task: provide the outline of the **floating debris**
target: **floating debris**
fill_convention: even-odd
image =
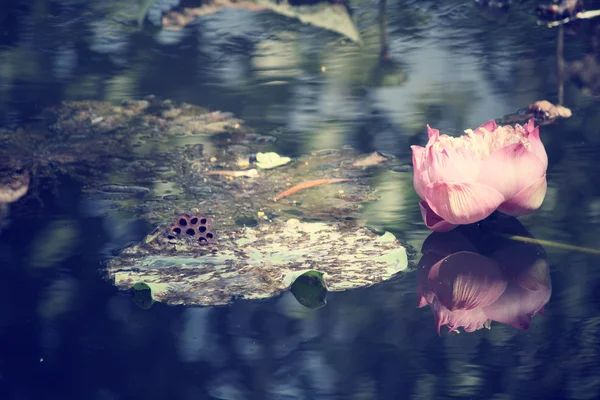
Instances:
[[[530,104],[527,109],[522,109],[512,114],[508,115],[494,121],[499,124],[526,124],[530,119],[534,119],[538,125],[547,125],[553,123],[559,118],[568,118],[572,116],[572,113],[570,109],[561,105],[555,105],[546,100],[541,100]]]
[[[372,153],[368,156],[364,158],[353,163],[352,165],[356,167],[364,167],[376,165],[384,162],[390,159],[379,152],[377,152],[377,151]]]
[[[279,166],[284,165],[290,162],[292,158],[286,157],[280,157],[276,152],[260,153],[260,152],[256,154],[256,160],[257,160],[256,164],[258,168],[265,169],[270,169],[275,168]]]
[[[29,189],[30,177],[28,171],[15,171],[11,169],[0,169],[0,203],[12,203],[17,201],[27,193]]]
[[[534,118],[545,121],[553,120],[560,117],[563,118],[568,118],[572,116],[571,110],[563,106],[559,105],[555,105],[546,100],[543,100],[532,103],[528,108],[528,112],[533,114]]]

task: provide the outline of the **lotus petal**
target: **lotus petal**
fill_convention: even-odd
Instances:
[[[496,130],[498,127],[495,121],[493,120],[489,120],[476,129],[475,129],[474,133],[477,134],[483,134],[482,129],[489,131],[487,132],[492,132]]]
[[[427,185],[425,192],[427,203],[433,212],[448,222],[457,225],[477,222],[487,217],[498,208],[498,206],[504,202],[504,197],[497,191],[493,188],[483,184],[434,182]]]
[[[437,140],[439,137],[439,130],[435,129],[432,129],[428,124],[427,127],[429,142],[431,142]]]
[[[545,170],[548,165],[548,159],[546,151],[544,146],[540,139],[539,132],[539,126],[535,127],[533,118],[528,123],[524,128],[526,133],[528,134],[528,140],[531,146],[531,150],[538,158],[541,162]]]
[[[475,183],[478,176],[479,167],[482,162],[480,158],[470,150],[463,148],[446,148],[441,152],[434,150],[434,145],[428,148],[426,163],[430,182],[440,181],[458,183],[462,182]]]
[[[498,208],[499,211],[512,216],[526,215],[538,209],[543,202],[547,189],[546,175],[542,177],[537,179],[528,186],[522,190],[509,200],[501,204]]]
[[[433,212],[429,206],[426,201],[421,201],[419,204],[421,210],[421,214],[426,226],[430,229],[436,232],[446,232],[454,229],[457,225],[449,223]]]
[[[494,188],[502,194],[506,199],[510,199],[538,178],[545,175],[546,169],[536,155],[531,152],[521,143],[517,143],[503,148],[493,153],[482,163],[477,182],[482,183]]]
[[[428,174],[426,168],[424,168],[425,154],[425,148],[418,146],[411,146],[412,151],[413,169],[413,183],[415,190],[420,197],[424,199],[424,194],[425,188],[430,182]]]

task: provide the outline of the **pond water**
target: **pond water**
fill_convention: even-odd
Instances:
[[[67,168],[56,159],[40,169],[55,169],[52,175],[32,175],[32,191],[0,210],[0,399],[431,399],[600,399],[600,122],[597,20],[590,19],[554,29],[536,23],[535,1],[515,1],[507,8],[490,8],[469,0],[388,0],[385,16],[388,50],[382,57],[380,3],[373,0],[351,1],[351,18],[335,23],[304,23],[283,13],[226,5],[181,26],[159,29],[162,14],[183,9],[178,0],[135,1],[13,0],[0,3],[0,127],[25,136],[18,128],[37,121],[45,109],[65,101],[95,100],[119,103],[151,96],[231,113],[257,132],[278,138],[269,149],[293,158],[321,150],[351,146],[366,155],[375,151],[398,158],[399,172],[381,173],[377,200],[360,214],[374,230],[392,232],[409,250],[410,269],[386,282],[359,289],[328,293],[325,307],[311,309],[301,306],[290,291],[261,301],[238,300],[227,306],[196,308],[155,303],[149,308],[138,307],[128,292],[118,291],[103,275],[104,262],[118,250],[142,240],[153,228],[151,221],[104,216],[86,193],[86,184],[97,176],[88,170],[77,170],[78,159]],[[546,252],[553,291],[542,316],[536,313],[526,331],[498,322],[473,333],[438,331],[430,307],[417,308],[419,277],[414,269],[422,259],[421,250],[431,231],[424,226],[412,182],[410,146],[427,142],[427,125],[452,135],[515,112],[540,99],[571,108],[573,116],[539,128],[549,158],[547,195],[539,211],[519,218],[518,235],[542,240],[543,251],[534,247],[534,254]],[[507,243],[471,236],[481,254],[489,255]],[[519,244],[512,254],[515,265],[530,254],[533,245]],[[451,235],[428,240],[430,249],[456,245]],[[38,159],[54,151],[41,142],[35,144]],[[0,150],[11,151],[0,135]],[[199,7],[200,2],[181,1],[189,7]],[[115,175],[109,163],[100,168]]]

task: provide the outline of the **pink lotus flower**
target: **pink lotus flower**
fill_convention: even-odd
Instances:
[[[438,334],[442,325],[447,325],[452,332],[461,326],[467,332],[472,332],[483,327],[490,327],[492,320],[506,324],[522,330],[527,330],[534,315],[539,312],[543,314],[543,307],[549,301],[551,294],[551,285],[548,260],[544,251],[539,245],[500,239],[496,236],[489,235],[481,240],[482,232],[477,228],[471,231],[461,229],[450,233],[434,233],[428,237],[422,248],[423,256],[419,262],[418,293],[419,300],[418,307],[430,306],[433,312]],[[506,226],[512,224],[524,229],[513,217],[507,217],[514,221],[501,222]],[[482,254],[478,248],[487,249],[488,253]]]
[[[458,225],[474,223],[484,219],[496,210],[514,216],[528,214],[541,206],[547,189],[546,174],[548,159],[544,146],[539,137],[539,130],[531,119],[525,126],[497,126],[494,121],[489,121],[475,130],[467,130],[465,135],[457,138],[439,134],[438,130],[428,128],[429,140],[426,147],[412,146],[414,174],[414,188],[421,199],[420,206],[424,222],[430,229],[441,232],[453,229]]]

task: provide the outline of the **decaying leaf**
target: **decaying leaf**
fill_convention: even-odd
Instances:
[[[172,30],[180,30],[191,23],[198,17],[206,16],[226,8],[245,9],[253,12],[268,10],[287,17],[296,18],[303,23],[333,31],[343,35],[356,42],[361,42],[360,34],[350,14],[348,6],[341,1],[318,1],[305,4],[292,4],[286,0],[211,0],[203,1],[200,7],[187,7],[180,10],[169,11],[163,15],[162,24],[165,29]]]
[[[284,165],[290,162],[292,158],[286,157],[280,157],[277,153],[273,152],[261,153],[260,152],[256,154],[256,160],[257,160],[256,164],[258,168],[265,169],[270,169],[275,168],[279,166]]]
[[[170,11],[164,14],[162,18],[162,26],[168,30],[177,31],[192,23],[197,17],[200,17],[213,14],[223,9],[229,8],[236,9],[245,9],[249,11],[263,11],[265,8],[257,4],[250,1],[220,0],[213,0],[211,1],[203,2],[204,4],[198,7],[187,7],[180,11]]]
[[[368,156],[364,158],[353,163],[352,165],[356,167],[365,167],[379,164],[388,160],[388,158],[383,155],[379,152],[378,153],[377,151],[372,153]]]
[[[0,203],[11,203],[17,201],[26,194],[29,188],[30,179],[29,174],[27,171],[16,172],[9,168],[5,169],[0,164]]]
[[[536,124],[541,125],[547,125],[553,123],[559,118],[568,118],[572,116],[572,113],[570,109],[561,105],[555,105],[546,100],[541,100],[530,104],[527,109],[522,109],[512,114],[506,115],[502,118],[495,120],[499,124],[526,124],[530,119],[534,119]]]
[[[536,119],[545,120],[552,120],[558,118],[558,117],[567,118],[571,117],[572,113],[570,109],[560,105],[555,105],[546,100],[541,100],[533,103],[529,106],[528,111],[533,114]]]
[[[380,237],[366,228],[336,223],[307,222],[291,219],[242,228],[221,233],[217,244],[213,246],[204,246],[188,241],[180,241],[174,244],[165,234],[152,234],[139,244],[125,249],[107,264],[107,275],[119,289],[128,290],[140,283],[146,284],[151,290],[153,300],[169,304],[198,305],[205,306],[226,304],[236,299],[262,299],[274,296],[290,287],[297,278],[308,271],[321,272],[328,291],[340,291],[373,285],[391,278],[406,268],[408,263],[406,251],[389,231]]]

